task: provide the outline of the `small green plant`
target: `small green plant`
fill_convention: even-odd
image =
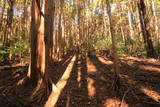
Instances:
[[[10,46],[6,47],[1,47],[0,50],[0,62],[2,62],[5,58],[9,56],[9,54],[12,54],[12,57],[16,58],[19,57],[23,57],[28,56],[29,52],[29,45],[28,41],[24,40],[20,40],[20,41],[15,40],[10,42],[11,43]]]
[[[102,38],[104,39],[97,40],[94,45],[96,47],[94,48],[100,49],[100,50],[108,47],[111,46],[111,40],[107,38]]]
[[[8,48],[11,53],[15,55],[19,55],[20,53],[23,54],[27,54],[29,51],[29,43],[27,41],[23,40],[15,42]]]
[[[0,62],[4,60],[4,57],[8,54],[9,54],[8,48],[4,47],[3,47],[1,48],[0,49]]]

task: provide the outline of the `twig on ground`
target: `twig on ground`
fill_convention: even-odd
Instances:
[[[129,87],[126,92],[125,90],[125,92],[123,96],[122,100],[120,104],[120,107],[123,107],[124,98],[125,98],[127,94],[131,89]]]

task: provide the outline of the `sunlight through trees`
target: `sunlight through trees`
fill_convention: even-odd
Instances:
[[[140,106],[144,107],[148,104],[150,106],[154,105],[156,106],[160,104],[160,91],[159,86],[160,74],[160,28],[160,1],[158,0],[0,0],[0,105],[9,106],[25,106],[30,107],[34,106],[57,107],[61,106],[72,107],[87,107],[94,106],[98,107],[107,106],[122,106],[120,107]]]

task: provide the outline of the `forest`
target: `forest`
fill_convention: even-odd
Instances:
[[[160,107],[160,0],[0,0],[0,107]]]

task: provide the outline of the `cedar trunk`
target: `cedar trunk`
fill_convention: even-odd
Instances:
[[[31,13],[32,17],[31,22],[31,32],[30,36],[31,40],[31,80],[32,85],[36,86],[40,80],[41,80],[44,75],[45,71],[45,51],[44,34],[44,19],[42,15],[41,16],[41,11],[38,6],[39,4],[35,1],[37,0],[32,0],[32,6]],[[44,9],[44,5],[43,3],[43,7]]]
[[[120,81],[119,74],[118,70],[119,72],[118,61],[118,57],[117,53],[116,44],[114,30],[112,22],[111,9],[110,2],[108,1],[106,1],[107,3],[108,17],[109,21],[108,19],[109,23],[109,31],[111,36],[112,42],[112,52],[114,60],[113,59],[114,65],[113,64],[114,69],[115,79],[112,85],[112,87],[117,93],[119,89],[118,89],[120,86]]]
[[[142,31],[142,33],[143,37],[146,50],[148,58],[149,57],[153,57],[151,58],[156,57],[156,53],[153,46],[151,34],[150,35],[149,28],[150,30],[149,20],[146,13],[146,8],[145,4],[143,0],[139,0],[137,4],[138,4],[138,9],[139,13],[140,23]]]

